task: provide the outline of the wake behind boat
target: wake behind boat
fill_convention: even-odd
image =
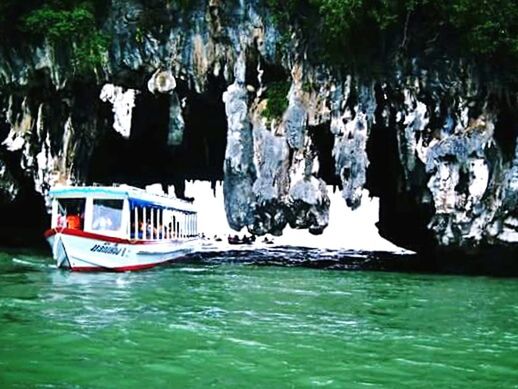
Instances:
[[[199,243],[197,228],[197,213],[190,202],[128,186],[100,187],[65,187],[55,188],[50,191],[52,210],[51,228],[44,233],[50,245],[58,267],[78,271],[124,271],[144,269],[181,257],[195,250]]]

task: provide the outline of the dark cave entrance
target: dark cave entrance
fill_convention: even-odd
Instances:
[[[313,143],[313,146],[318,155],[319,167],[318,176],[323,179],[326,184],[342,189],[342,185],[338,176],[335,172],[335,161],[332,153],[334,146],[335,138],[330,129],[330,121],[317,126],[309,126],[308,129],[309,134]]]
[[[182,143],[177,146],[168,145],[167,140],[168,136],[170,95],[154,95],[145,90],[137,95],[133,110],[131,134],[129,139],[125,139],[112,129],[113,118],[110,104],[105,104],[107,109],[104,113],[110,119],[105,121],[106,129],[93,152],[87,182],[104,184],[121,183],[142,187],[154,183],[161,183],[165,189],[167,185],[175,185],[177,196],[183,197],[184,180],[196,180],[215,181],[223,179],[223,163],[225,154],[227,125],[222,94],[226,86],[218,80],[211,80],[207,92],[200,94],[193,93],[184,85],[180,84],[177,89],[180,100],[185,99],[185,106],[182,110],[185,126]]]
[[[416,251],[430,250],[430,242],[434,242],[433,235],[427,227],[433,213],[433,208],[429,206],[421,206],[416,199],[422,198],[423,194],[419,188],[426,187],[427,177],[423,166],[414,172],[409,184],[405,180],[403,168],[399,155],[398,137],[397,132],[402,130],[396,122],[396,112],[394,108],[389,106],[390,116],[390,121],[384,125],[383,113],[390,100],[395,100],[395,96],[385,97],[380,85],[376,85],[375,91],[377,104],[375,124],[372,126],[366,149],[370,163],[367,169],[367,179],[365,187],[371,195],[379,198],[379,220],[376,224],[380,236],[401,247]],[[411,185],[407,190],[404,185]]]

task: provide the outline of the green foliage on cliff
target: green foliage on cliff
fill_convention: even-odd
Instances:
[[[518,2],[514,0],[451,0],[447,1],[423,0],[265,0],[272,11],[274,21],[281,26],[297,24],[305,34],[306,39],[316,47],[322,47],[321,54],[333,62],[344,62],[353,61],[364,55],[371,59],[376,56],[380,59],[385,59],[386,54],[409,49],[417,54],[440,53],[454,54],[490,61],[496,59],[510,64],[518,60]]]
[[[267,101],[266,106],[262,113],[265,118],[270,120],[274,119],[281,118],[283,114],[288,107],[288,103],[287,95],[289,91],[290,87],[290,83],[286,81],[280,81],[276,82],[273,82],[268,85],[266,91],[266,95]]]
[[[44,36],[54,45],[63,44],[71,48],[74,69],[80,73],[87,73],[102,65],[104,60],[107,49],[108,40],[104,36],[97,28],[93,4],[85,2],[75,4],[56,2],[52,2],[30,12],[24,19],[24,24],[26,31]]]
[[[31,0],[24,2],[13,0],[3,0],[0,4],[0,12],[4,19],[2,22],[7,23],[6,18],[11,18],[12,24],[8,26],[2,23],[2,33],[12,36],[20,35],[23,40],[25,36],[34,37],[42,37],[48,40],[54,47],[67,50],[71,53],[74,71],[81,74],[90,73],[103,64],[107,52],[108,40],[98,29],[96,13],[104,5],[102,0],[79,1],[75,0],[64,1],[60,0]]]
[[[495,54],[499,52],[503,54],[518,55],[518,2],[506,0],[480,1],[456,0],[444,6],[448,16],[448,21],[458,32],[463,42],[467,48],[477,54],[490,55]]]

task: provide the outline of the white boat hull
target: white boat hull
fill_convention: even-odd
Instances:
[[[199,238],[188,238],[168,240],[146,241],[132,241],[73,231],[66,229],[61,231],[54,229],[47,231],[46,236],[52,250],[52,254],[58,268],[68,269],[74,271],[129,271],[150,268],[177,259],[195,251],[199,244]]]

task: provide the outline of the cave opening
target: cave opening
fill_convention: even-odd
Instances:
[[[342,187],[341,182],[335,171],[335,161],[333,157],[333,151],[335,138],[330,129],[330,121],[316,126],[312,126],[308,127],[308,132],[318,156],[319,166],[318,176],[324,180],[327,185],[338,186],[341,191]]]
[[[380,236],[401,247],[415,251],[422,251],[425,245],[433,241],[431,233],[427,227],[433,213],[433,206],[419,206],[418,201],[424,194],[418,192],[418,188],[411,184],[408,189],[402,164],[399,157],[398,133],[399,129],[396,120],[396,113],[394,108],[388,104],[392,96],[385,97],[381,87],[377,84],[375,91],[377,106],[375,114],[376,120],[371,130],[366,149],[370,163],[368,167],[365,187],[371,195],[379,198],[379,220],[377,225]],[[424,171],[415,173],[415,179],[426,179]],[[383,113],[386,109],[390,111],[388,124],[383,119]]]
[[[512,108],[510,105],[502,104],[501,111],[495,126],[494,132],[494,136],[496,143],[502,152],[504,161],[512,161],[515,156],[516,148],[516,141],[518,137],[518,114]]]
[[[0,224],[0,243],[5,245],[20,246],[30,245],[41,246],[46,245],[42,233],[48,228],[50,221],[45,200],[35,182],[35,177],[44,179],[39,183],[44,191],[49,189],[50,185],[45,176],[37,176],[39,165],[26,156],[45,151],[46,139],[53,155],[58,155],[63,148],[65,124],[71,118],[75,131],[75,136],[81,139],[74,150],[76,166],[83,166],[82,161],[88,158],[85,151],[89,144],[88,139],[91,134],[88,130],[88,124],[96,114],[97,104],[91,104],[93,98],[98,94],[96,88],[90,84],[78,81],[69,83],[68,88],[60,90],[52,87],[49,71],[41,70],[33,74],[26,90],[11,93],[12,104],[0,116],[0,140],[3,142],[10,131],[16,128],[20,120],[26,120],[23,126],[25,142],[24,147],[12,150],[8,147],[0,147],[0,182],[0,209],[1,217]],[[78,168],[79,174],[82,168]]]
[[[180,82],[176,91],[182,104],[182,113],[185,123],[182,142],[178,145],[168,145],[171,95],[163,94],[155,95],[145,90],[137,94],[132,114],[131,133],[129,139],[125,139],[111,128],[113,121],[111,110],[107,111],[109,125],[104,130],[93,151],[87,182],[110,185],[114,183],[123,183],[140,187],[158,182],[166,189],[168,185],[174,185],[177,197],[184,197],[185,180],[202,180],[215,182],[223,179],[223,163],[225,154],[227,125],[224,104],[221,97],[226,85],[218,79],[209,78],[207,91],[201,94],[191,91],[185,83]]]
[[[32,178],[26,174],[24,170],[20,168],[21,152],[6,152],[3,148],[0,152],[0,173],[4,179],[7,171],[11,179],[5,184],[0,185],[0,210],[2,217],[0,220],[0,244],[10,246],[22,246],[29,245],[42,246],[45,244],[42,233],[48,226],[49,220],[46,210],[45,204],[41,195],[35,190]],[[16,184],[17,188],[12,199],[11,187],[9,188],[10,181]]]

